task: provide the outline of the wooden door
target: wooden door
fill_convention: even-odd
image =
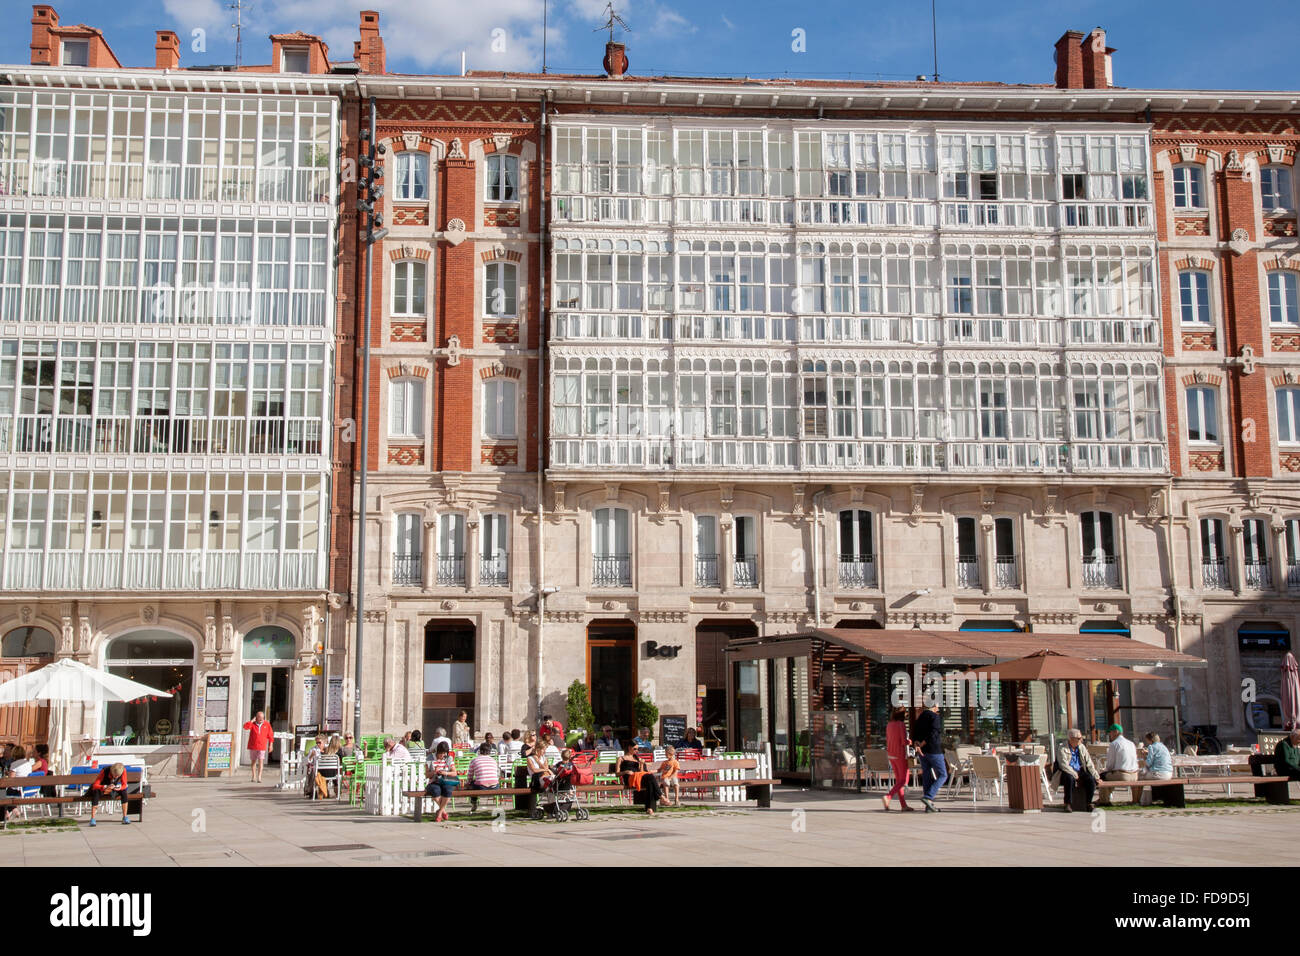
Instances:
[[[0,742],[9,741],[22,745],[29,750],[34,744],[47,742],[50,707],[46,704],[28,703],[14,705],[0,706]],[[49,657],[0,659],[0,684],[40,668],[53,660]]]

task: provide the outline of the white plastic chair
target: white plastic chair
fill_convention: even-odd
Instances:
[[[972,800],[973,804],[977,801],[980,790],[991,791],[997,795],[1000,804],[1003,799],[1003,779],[1001,763],[995,755],[973,754],[970,759],[972,791]]]

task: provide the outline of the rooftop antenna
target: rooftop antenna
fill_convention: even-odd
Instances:
[[[610,43],[614,42],[614,30],[616,24],[626,32],[631,32],[630,28],[622,18],[613,10],[612,2],[607,2],[606,9],[607,17],[604,23],[592,32],[597,32],[608,29],[610,37]]]
[[[937,51],[937,19],[935,5],[936,0],[931,0],[932,12],[932,35],[933,57],[933,81],[937,83],[939,79]]]
[[[227,8],[236,11],[236,21],[232,26],[236,31],[235,58],[235,66],[238,70],[242,65],[242,14],[244,9],[251,4],[241,0],[235,0],[227,4]]]

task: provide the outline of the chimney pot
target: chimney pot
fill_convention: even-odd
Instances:
[[[619,42],[611,41],[606,43],[606,49],[603,66],[608,77],[617,79],[623,77],[628,69],[629,63],[624,44]]]
[[[1066,31],[1055,44],[1055,86],[1062,89],[1079,89],[1084,87],[1083,61],[1084,57],[1080,43],[1086,42],[1083,33],[1076,31]]]
[[[156,31],[155,54],[156,52],[155,69],[179,69],[179,37],[174,31],[166,30]]]

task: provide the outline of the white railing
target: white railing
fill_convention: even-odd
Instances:
[[[1054,205],[1016,202],[943,201],[942,206],[942,224],[944,228],[1013,229],[1044,229],[1055,228],[1057,217]]]
[[[37,159],[23,159],[0,161],[0,195],[110,199],[195,200],[231,202],[269,201],[330,202],[333,196],[328,166],[292,167],[198,166],[168,162],[118,163]]]
[[[733,563],[733,586],[739,588],[754,588],[758,587],[756,555],[745,555],[736,558]]]
[[[0,420],[0,452],[163,453],[194,455],[219,454],[322,454],[324,430],[320,418],[260,418],[186,417],[159,415],[139,415],[133,417],[99,417],[80,415],[20,415]]]
[[[321,563],[315,552],[265,552],[211,551],[205,556],[199,551],[186,552],[79,550],[60,549],[41,552],[12,550],[6,558],[3,578],[5,590],[115,590],[123,588],[141,590],[229,590],[240,589],[269,590],[310,588],[317,586],[317,569]]]
[[[1119,587],[1118,568],[1114,556],[1104,557],[1085,557],[1082,568],[1083,587],[1093,589],[1111,589]]]
[[[1018,565],[1017,560],[1014,556],[998,556],[995,561],[994,570],[994,587],[1000,589],[1019,589]]]
[[[1117,202],[1062,202],[1060,214],[1060,227],[1065,230],[1076,229],[1100,229],[1145,230],[1154,228],[1154,220],[1151,203]]]

